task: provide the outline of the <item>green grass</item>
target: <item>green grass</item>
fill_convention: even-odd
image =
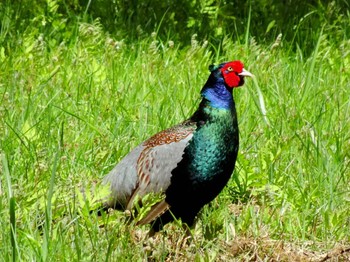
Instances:
[[[0,180],[0,260],[117,261],[142,261],[150,257],[156,260],[183,260],[208,261],[233,259],[240,260],[258,259],[277,260],[321,258],[336,247],[345,247],[344,251],[336,255],[346,256],[346,245],[350,240],[350,176],[349,167],[350,137],[350,67],[349,42],[345,40],[337,44],[331,43],[321,32],[311,57],[303,57],[302,52],[292,53],[278,41],[269,45],[259,45],[253,41],[240,45],[227,38],[220,49],[210,48],[200,41],[186,48],[169,47],[167,40],[148,38],[133,44],[119,42],[104,33],[100,24],[82,24],[70,43],[56,44],[47,36],[34,37],[30,32],[23,35],[11,52],[0,56],[0,131],[1,175]],[[193,231],[194,240],[186,242],[182,228],[173,222],[155,239],[146,239],[147,226],[139,228],[129,223],[127,215],[117,212],[99,217],[88,210],[96,206],[98,183],[128,151],[154,133],[188,118],[198,105],[200,90],[207,78],[209,63],[241,59],[247,68],[257,79],[247,79],[245,86],[234,91],[239,120],[241,144],[234,177],[218,198],[204,208]],[[87,200],[79,193],[82,188],[87,188]],[[262,100],[266,108],[265,115]]]

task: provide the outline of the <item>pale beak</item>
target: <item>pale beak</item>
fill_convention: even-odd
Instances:
[[[255,76],[246,70],[244,68],[241,73],[240,73],[237,75],[244,76],[253,77]]]

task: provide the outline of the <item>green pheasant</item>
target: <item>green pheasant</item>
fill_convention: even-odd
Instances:
[[[211,73],[201,92],[202,100],[196,112],[187,120],[182,123],[158,133],[138,146],[122,159],[108,175],[104,178],[103,183],[110,184],[111,194],[106,206],[127,209],[131,209],[136,196],[141,197],[151,192],[162,192],[166,195],[164,200],[154,205],[149,213],[138,224],[153,223],[153,229],[158,230],[165,224],[173,220],[173,217],[181,218],[183,222],[192,225],[197,214],[203,206],[213,200],[225,186],[233,173],[239,147],[239,133],[236,110],[232,93],[232,89],[243,85],[245,76],[253,75],[244,69],[242,62],[238,61],[233,61],[209,67]]]

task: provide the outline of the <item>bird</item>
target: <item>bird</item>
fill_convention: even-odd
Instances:
[[[254,77],[249,71],[245,70],[242,62],[237,60],[209,66],[210,75],[200,92],[201,100],[198,108],[190,118],[179,124],[155,134],[132,150],[103,178],[102,183],[110,187],[110,194],[104,204],[105,209],[111,208],[129,210],[133,208],[134,201],[150,193],[161,193],[165,197],[159,202],[154,204],[144,218],[137,222],[137,225],[151,224],[151,229],[156,232],[162,229],[164,225],[176,219],[181,219],[182,223],[192,226],[200,210],[217,196],[227,184],[234,170],[239,147],[239,133],[236,110],[233,95],[233,89],[244,85],[244,77]]]

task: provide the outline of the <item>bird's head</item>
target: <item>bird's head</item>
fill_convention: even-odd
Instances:
[[[210,105],[217,108],[231,108],[234,103],[232,93],[233,88],[235,88],[244,85],[244,77],[247,76],[252,77],[253,75],[249,72],[245,70],[242,62],[237,60],[237,61],[228,62],[217,65],[212,65],[208,67],[211,73],[206,83],[202,89],[201,94]]]
[[[242,62],[238,60],[234,61],[233,61],[220,64],[216,66],[214,65],[209,66],[209,70],[218,78],[222,78],[226,86],[227,87],[231,89],[241,86],[244,84],[244,77],[246,76],[253,77],[253,75],[249,72],[244,69],[244,66]]]

